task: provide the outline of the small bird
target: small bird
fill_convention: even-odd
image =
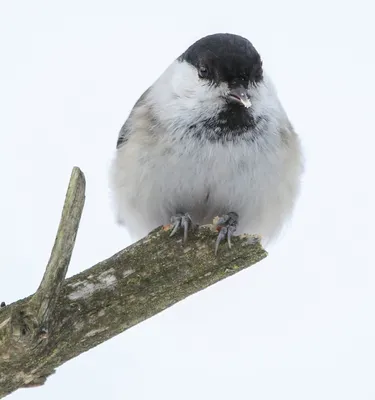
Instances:
[[[299,193],[303,164],[300,141],[279,100],[275,87],[264,71],[261,57],[250,41],[238,35],[226,33],[218,33],[201,38],[180,55],[142,95],[132,109],[118,136],[116,153],[111,169],[110,185],[115,206],[118,223],[126,226],[133,239],[139,239],[160,225],[172,224],[172,235],[179,230],[183,230],[185,242],[189,231],[197,225],[212,223],[213,219],[218,216],[217,226],[218,230],[215,254],[221,241],[226,238],[229,245],[232,236],[244,233],[261,235],[263,244],[275,239],[292,212]]]

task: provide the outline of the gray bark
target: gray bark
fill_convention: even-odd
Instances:
[[[0,309],[0,399],[20,388],[42,385],[58,366],[193,294],[262,260],[267,254],[255,237],[246,236],[233,238],[233,246],[230,250],[226,244],[220,246],[218,256],[214,255],[214,245],[217,235],[213,226],[203,226],[189,236],[187,244],[183,246],[181,237],[169,237],[169,231],[162,227],[157,228],[146,237],[118,253],[75,276],[65,279],[84,203],[85,181],[83,174],[78,168],[74,168],[72,174],[54,247],[42,281],[35,294]]]

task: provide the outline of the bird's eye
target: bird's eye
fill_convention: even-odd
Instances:
[[[199,77],[203,79],[208,77],[208,68],[203,66],[199,67],[198,73]]]

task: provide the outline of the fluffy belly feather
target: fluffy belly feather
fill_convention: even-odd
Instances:
[[[250,147],[248,143],[229,144],[210,143],[190,143],[189,146],[180,145],[150,146],[145,152],[145,147],[138,144],[127,144],[124,148],[119,150],[113,166],[113,175],[112,184],[119,222],[124,224],[135,238],[142,237],[157,226],[169,223],[171,217],[179,212],[188,212],[197,224],[211,223],[214,216],[226,214],[231,211],[236,212],[239,216],[238,234],[245,232],[259,234],[269,239],[276,235],[284,220],[291,210],[296,192],[296,176],[291,175],[284,155],[266,149]]]

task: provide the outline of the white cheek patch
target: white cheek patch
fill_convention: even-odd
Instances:
[[[172,71],[171,82],[171,86],[172,92],[181,97],[187,96],[196,92],[200,85],[199,79],[197,74],[195,68],[189,64],[185,62],[175,62],[172,66],[174,67]]]
[[[179,98],[194,99],[198,105],[198,103],[202,105],[216,103],[228,92],[228,84],[223,83],[218,86],[210,85],[208,81],[202,80],[198,75],[196,68],[186,62],[179,62],[175,69],[173,79],[173,91]]]
[[[160,78],[156,81],[151,90],[150,99],[159,116],[162,120],[172,122],[173,119],[178,119],[184,124],[194,123],[202,119],[209,118],[217,114],[225,103],[224,98],[228,91],[228,87],[225,83],[218,86],[211,85],[206,81],[199,78],[196,68],[186,62],[175,61],[167,69]]]
[[[184,102],[186,102],[186,106],[190,105],[192,107],[210,100],[214,98],[212,89],[206,82],[199,78],[196,68],[185,62],[179,62],[175,67],[171,83],[172,83],[172,91],[174,95]]]

